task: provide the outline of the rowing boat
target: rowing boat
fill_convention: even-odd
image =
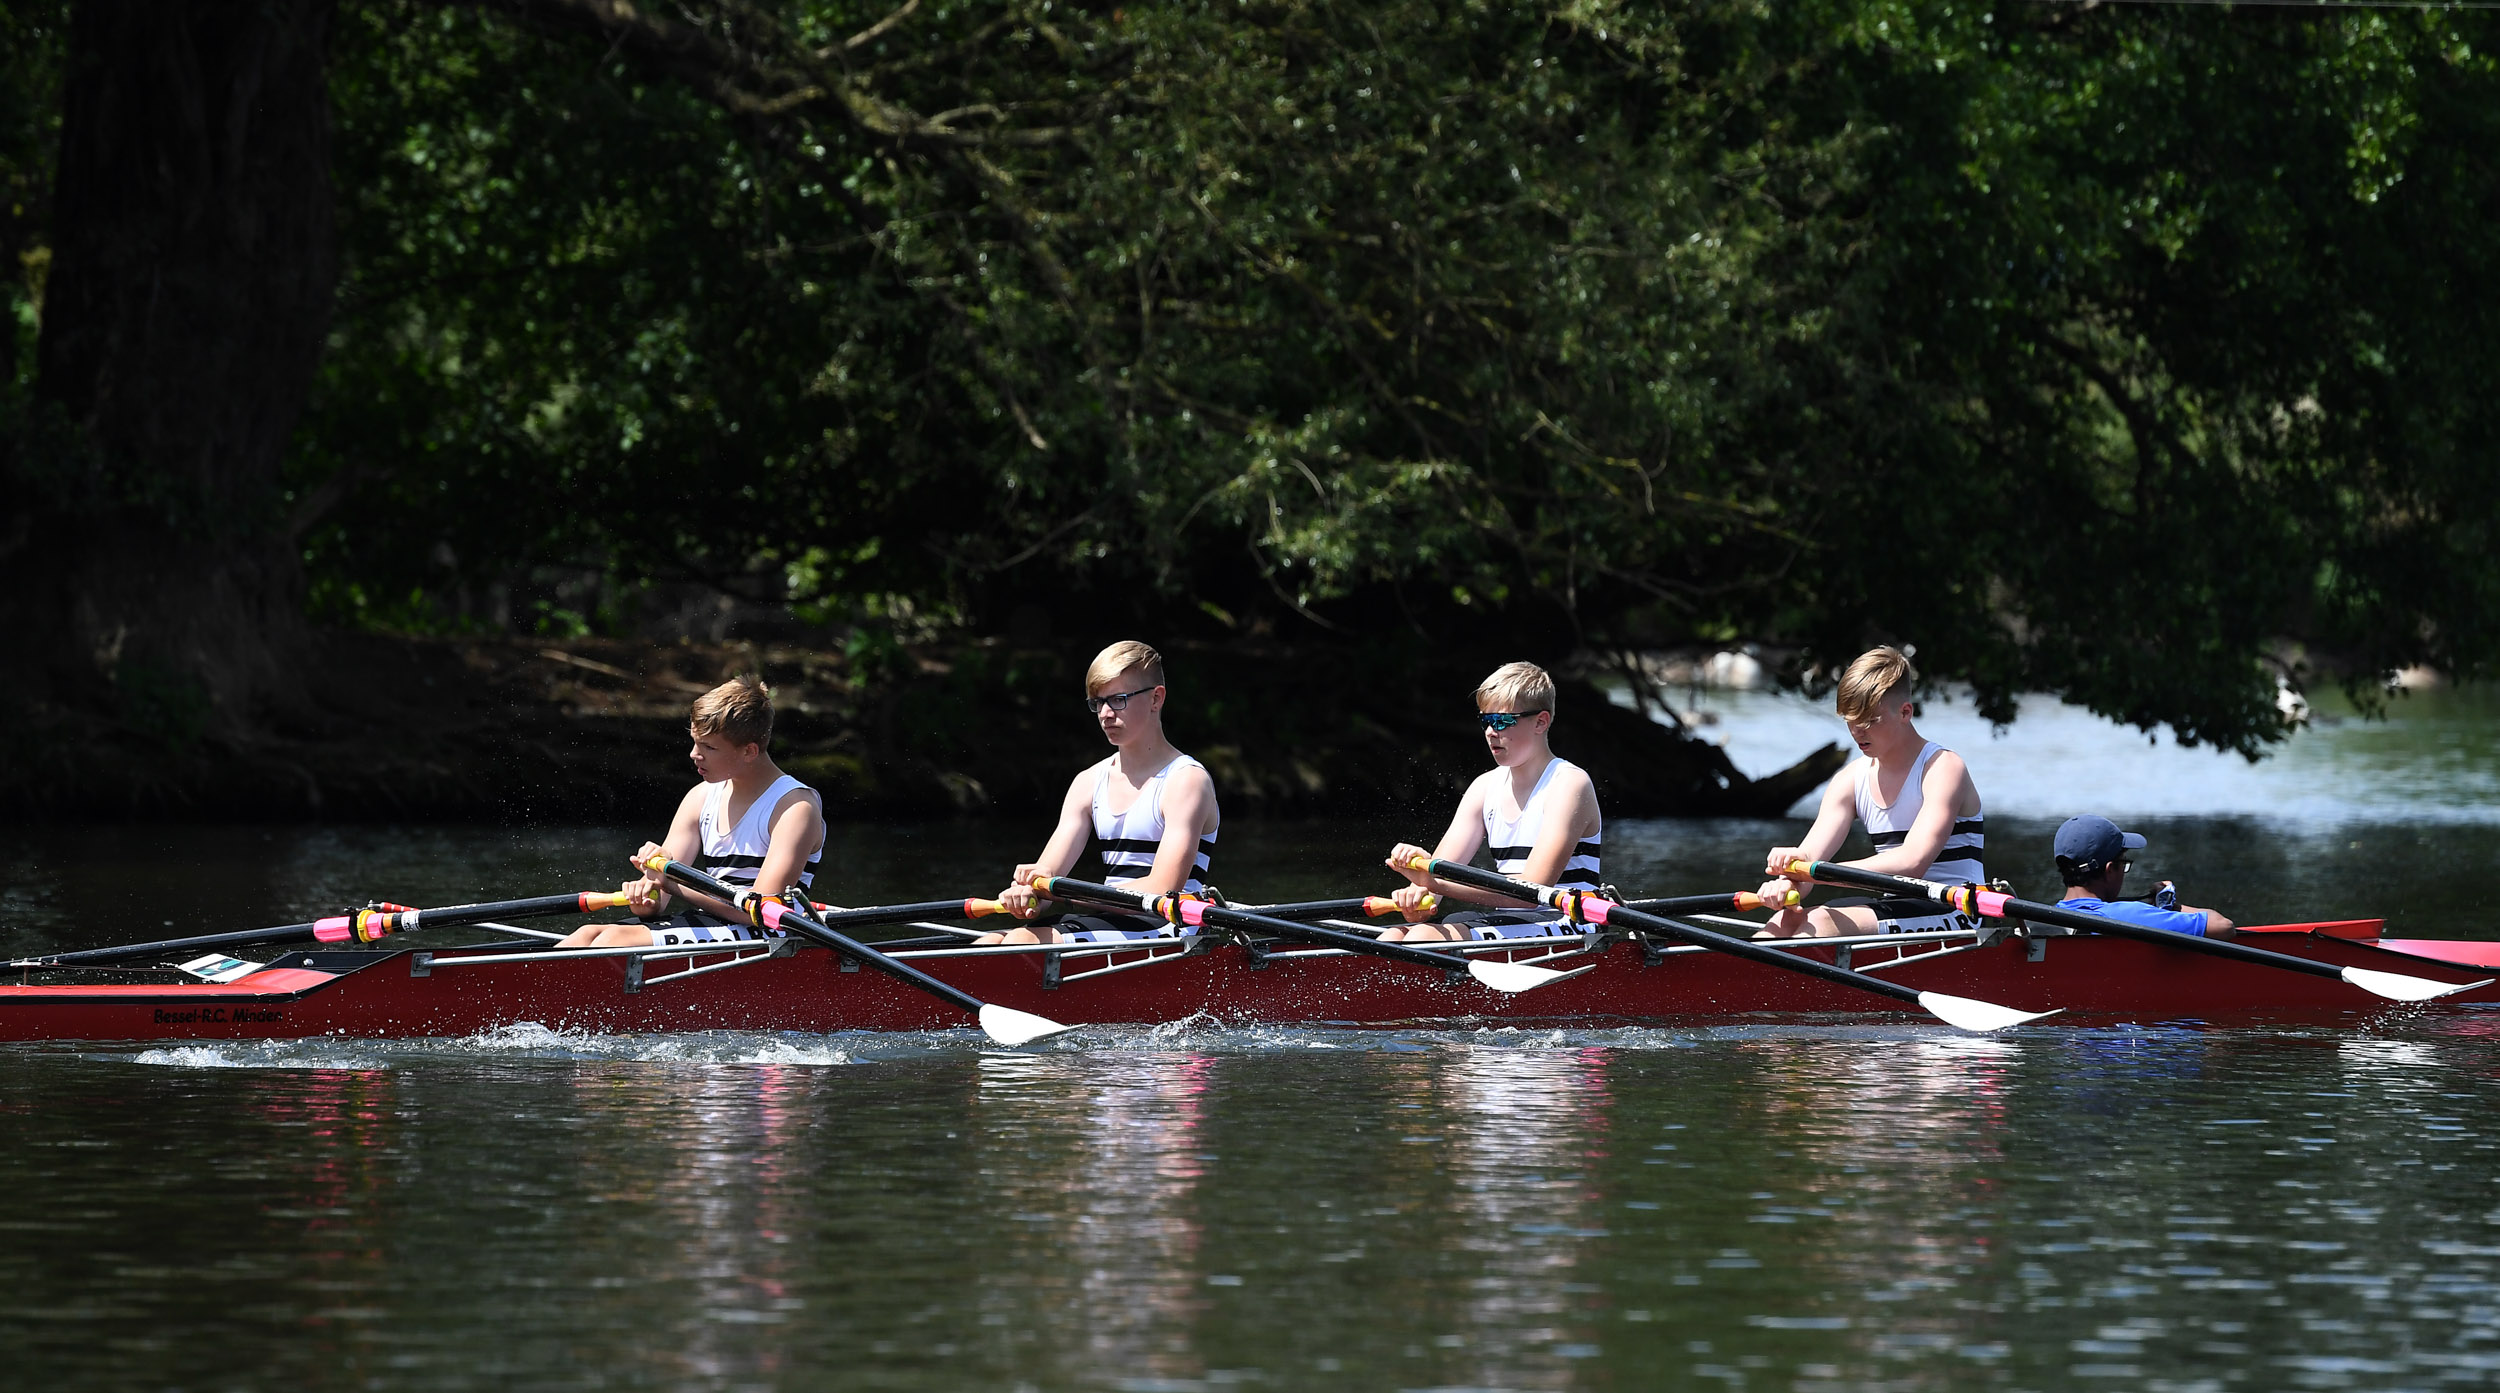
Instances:
[[[513,936],[480,947],[295,949],[228,981],[0,984],[0,1041],[133,1041],[457,1037],[519,1024],[604,1033],[754,1030],[810,1032],[943,1030],[963,1024],[960,1009],[834,952],[796,939],[690,947],[552,950],[530,931],[495,924]],[[1397,1026],[1674,1024],[1783,1016],[1868,1018],[1917,1010],[1864,992],[1637,933],[1589,932],[1436,947],[1471,958],[1536,965],[1553,973],[1551,986],[1501,993],[1468,976],[1316,946],[1211,932],[1124,943],[977,947],[943,936],[881,943],[882,951],[980,1000],[1074,1025],[1144,1025],[1180,1021]],[[2500,1005],[2500,986],[2484,986],[2427,1006],[2400,1007],[2331,978],[2290,974],[2141,941],[2028,926],[1780,943],[1779,950],[1934,992],[1980,997],[2031,1010],[2066,1009],[2060,1021],[2354,1020],[2391,1011]],[[2392,969],[2447,982],[2469,983],[2496,945],[2386,939],[2378,919],[2247,927],[2241,941],[2337,966]]]

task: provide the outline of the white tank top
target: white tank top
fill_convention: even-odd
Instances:
[[[1196,759],[1181,753],[1148,779],[1126,811],[1115,815],[1109,812],[1106,801],[1107,783],[1114,762],[1106,761],[1097,780],[1091,803],[1092,826],[1105,868],[1105,884],[1121,885],[1149,874],[1167,829],[1160,801],[1169,777],[1175,769],[1204,769]],[[1217,833],[1211,831],[1201,838],[1195,853],[1192,870],[1181,890],[1188,893],[1204,892]]]
[[[699,821],[702,870],[731,885],[754,886],[770,847],[772,812],[791,791],[808,787],[785,773],[758,797],[734,827],[725,826],[727,803],[733,783],[726,779],[707,785]],[[821,842],[801,869],[800,885],[809,887],[822,854]]]
[[[1860,759],[1855,801],[1858,817],[1879,852],[1903,845],[1923,808],[1923,777],[1934,758],[1945,750],[1929,740],[1915,761],[1890,807],[1877,805],[1876,762],[1870,757]],[[1984,884],[1984,813],[1956,821],[1934,860],[1921,878],[1947,883]]]
[[[1551,759],[1514,819],[1504,819],[1497,806],[1510,774],[1499,767],[1482,777],[1487,781],[1482,803],[1486,842],[1498,873],[1516,876],[1523,872],[1538,840],[1548,809],[1548,792],[1558,770],[1578,768],[1558,756]],[[1577,843],[1559,875],[1556,885],[1565,888],[1599,889],[1601,882],[1600,858],[1602,830]]]

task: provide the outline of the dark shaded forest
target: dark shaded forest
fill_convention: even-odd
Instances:
[[[16,638],[0,772],[18,807],[400,815],[595,810],[676,782],[670,702],[727,668],[759,667],[792,690],[791,753],[857,807],[1023,807],[1026,766],[1081,754],[1072,673],[1102,640],[1143,634],[1179,655],[1184,742],[1232,750],[1225,795],[1290,809],[1432,801],[1468,763],[1465,690],[1501,658],[1637,679],[1640,653],[1750,644],[1807,685],[1874,640],[1914,644],[1928,680],[1969,684],[1991,715],[2050,691],[2118,720],[2257,755],[2283,734],[2278,687],[2340,682],[2367,703],[2398,668],[2480,675],[2492,661],[2500,239],[2500,29],[2479,12],[2035,3],[1078,4],[340,0],[6,0],[0,11],[1,606]],[[1626,811],[1745,812],[1779,799],[1668,727],[1615,718],[1586,685],[1570,700]]]

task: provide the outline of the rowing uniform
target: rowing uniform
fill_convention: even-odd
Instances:
[[[1557,773],[1578,767],[1558,756],[1551,758],[1526,799],[1508,816],[1498,807],[1511,773],[1500,766],[1480,777],[1485,843],[1498,874],[1523,877],[1549,815],[1568,818],[1573,810],[1551,793]],[[1480,939],[1549,936],[1568,921],[1548,909],[1467,911],[1445,917],[1444,922],[1468,927]],[[1602,823],[1600,831],[1575,844],[1555,883],[1558,888],[1597,890],[1601,887]]]
[[[739,889],[754,887],[770,848],[773,814],[787,794],[809,787],[785,773],[764,791],[733,825],[726,816],[732,781],[722,780],[706,784],[699,819],[700,844],[698,869]],[[726,922],[710,914],[690,910],[650,924],[655,944],[668,947],[784,936],[780,931],[763,931],[747,925]],[[801,889],[809,888],[822,856],[822,842],[802,867],[799,878]]]
[[[1855,800],[1857,816],[1879,852],[1904,845],[1924,806],[1923,778],[1934,758],[1946,751],[1938,743],[1928,740],[1912,765],[1891,805],[1878,804],[1877,763],[1871,756],[1858,761]],[[1947,884],[1984,885],[1984,812],[1956,821],[1927,871],[1919,878]],[[1878,919],[1877,932],[1903,933],[1976,927],[1969,918],[1924,899],[1877,899],[1870,903]]]
[[[1103,868],[1104,884],[1121,887],[1149,875],[1168,828],[1161,803],[1171,775],[1177,770],[1204,770],[1204,766],[1187,754],[1178,754],[1146,781],[1126,810],[1114,814],[1108,806],[1108,782],[1117,758],[1103,762],[1090,800],[1093,837]],[[1073,915],[1058,922],[1062,939],[1096,942],[1167,936],[1177,931],[1170,923],[1142,914]],[[1182,894],[1204,894],[1217,834],[1211,830],[1199,840]]]

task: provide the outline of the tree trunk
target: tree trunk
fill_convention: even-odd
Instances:
[[[52,696],[74,709],[100,698],[127,723],[165,736],[244,728],[266,701],[299,691],[293,660],[301,650],[300,577],[280,505],[280,466],[322,350],[337,272],[325,63],[337,0],[82,0],[74,18],[54,204],[54,250],[39,340],[37,394],[66,428],[52,458],[24,465],[43,485],[37,539],[10,558],[0,588]]]

